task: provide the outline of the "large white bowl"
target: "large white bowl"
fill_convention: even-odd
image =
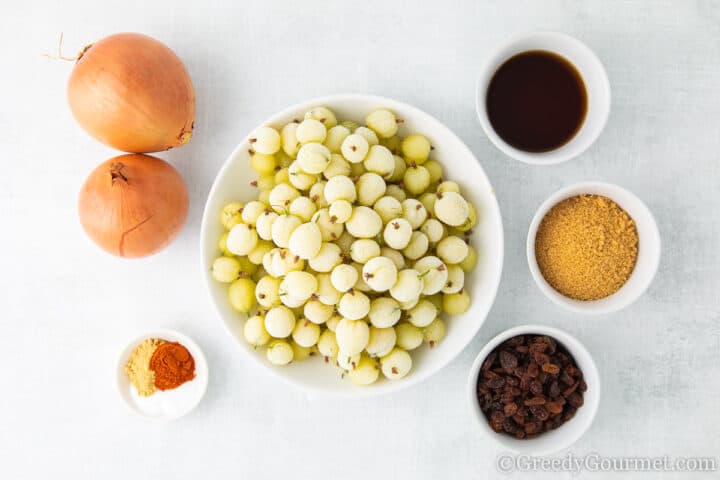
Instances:
[[[355,396],[373,396],[403,389],[424,380],[454,359],[472,339],[481,327],[493,303],[500,280],[503,260],[503,230],[499,208],[492,186],[474,155],[460,139],[439,121],[426,113],[402,102],[381,97],[356,94],[341,94],[310,100],[290,107],[272,116],[262,124],[279,128],[294,119],[301,118],[312,106],[323,105],[335,111],[339,118],[363,122],[366,114],[376,108],[384,107],[392,110],[404,120],[399,133],[417,132],[426,135],[434,146],[433,157],[441,162],[444,168],[444,177],[458,182],[464,194],[478,209],[478,225],[472,230],[471,243],[479,252],[478,266],[465,280],[472,299],[472,306],[465,314],[453,317],[447,324],[447,336],[430,351],[425,345],[413,352],[413,368],[408,376],[398,381],[382,380],[370,387],[355,387],[346,379],[342,379],[338,370],[326,364],[320,359],[310,359],[283,367],[274,367],[265,360],[264,349],[254,350],[242,337],[243,316],[230,307],[227,297],[227,285],[217,283],[210,276],[211,262],[219,254],[217,243],[224,230],[219,223],[219,212],[224,204],[232,200],[248,201],[256,197],[257,191],[248,184],[257,176],[250,170],[247,137],[240,142],[221,169],[211,189],[205,208],[201,232],[201,251],[203,274],[212,302],[226,327],[241,348],[253,361],[253,367],[264,369],[288,382],[313,393]]]

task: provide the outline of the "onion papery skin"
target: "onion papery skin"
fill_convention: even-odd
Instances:
[[[162,151],[188,143],[192,135],[195,111],[195,95],[191,79],[183,63],[173,51],[162,43],[148,36],[136,33],[119,33],[107,37],[85,48],[80,54],[69,80],[67,94],[72,113],[78,122],[87,132],[100,141],[121,151],[143,153]]]
[[[138,154],[126,154],[109,159],[97,167],[88,177],[81,190],[78,203],[80,221],[84,230],[95,243],[107,252],[120,257],[137,258],[151,255],[163,249],[174,240],[181,230],[186,220],[189,204],[188,193],[183,179],[174,167],[159,158]]]

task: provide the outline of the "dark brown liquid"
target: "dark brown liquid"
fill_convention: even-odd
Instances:
[[[487,91],[486,104],[489,120],[494,130],[505,142],[518,149],[530,152],[545,152],[553,150],[565,144],[578,132],[584,121],[587,109],[587,96],[584,83],[579,73],[572,64],[562,57],[547,51],[536,50],[520,53],[507,60],[494,74]]]

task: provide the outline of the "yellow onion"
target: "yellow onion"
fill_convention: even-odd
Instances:
[[[118,256],[131,258],[142,257],[155,253],[167,246],[179,233],[186,219],[188,208],[188,194],[184,181],[175,168],[161,159],[141,154],[125,154],[108,160],[97,167],[86,180],[79,195],[79,218],[85,231],[95,243],[108,252]]]
[[[135,33],[119,33],[105,38],[86,47],[79,55],[68,84],[68,99],[73,115],[83,128],[95,138],[108,145],[122,151],[142,153],[161,151],[186,144],[190,141],[194,124],[195,98],[192,82],[184,65],[174,52],[162,43],[150,37]]]

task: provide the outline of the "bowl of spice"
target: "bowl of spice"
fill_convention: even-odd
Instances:
[[[595,363],[586,348],[575,338],[560,329],[536,325],[525,325],[506,330],[489,341],[477,356],[470,371],[467,390],[471,411],[482,431],[507,449],[528,454],[539,455],[554,453],[570,446],[590,427],[598,409],[601,389],[599,376]]]
[[[616,185],[599,182],[581,182],[564,188],[551,195],[540,207],[532,220],[527,237],[527,255],[530,271],[541,291],[555,303],[577,313],[592,314],[604,314],[617,311],[631,304],[647,290],[658,268],[661,252],[660,234],[654,217],[645,204],[634,194]]]
[[[172,420],[186,415],[197,406],[206,391],[208,378],[208,369],[206,360],[198,345],[188,337],[178,332],[170,330],[159,330],[144,334],[130,342],[119,357],[117,368],[117,383],[121,396],[133,410],[147,417],[160,420]]]

